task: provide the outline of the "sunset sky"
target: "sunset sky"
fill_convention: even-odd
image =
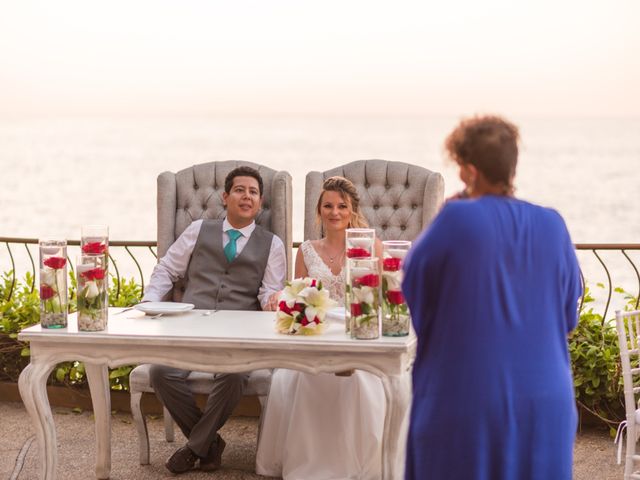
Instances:
[[[290,0],[182,1],[136,0],[103,2],[82,0],[36,1],[2,1],[0,20],[0,115],[28,115],[321,114],[443,115],[477,111],[506,111],[518,115],[637,117],[640,113],[640,0],[566,0],[398,1],[346,0],[300,1]]]

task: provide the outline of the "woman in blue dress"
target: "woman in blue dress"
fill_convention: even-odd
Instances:
[[[416,242],[406,262],[403,287],[418,338],[418,348],[413,371],[413,397],[407,449],[406,479],[547,480],[571,480],[573,445],[576,427],[576,414],[566,337],[576,324],[581,285],[577,260],[565,223],[556,211],[513,198],[513,185],[518,153],[518,129],[500,117],[475,117],[464,121],[447,137],[446,150],[460,168],[460,177],[467,187],[461,198],[447,203],[432,224]]]

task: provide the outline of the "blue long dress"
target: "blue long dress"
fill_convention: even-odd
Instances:
[[[445,206],[429,228],[417,240],[406,261],[403,287],[418,338],[418,347],[413,372],[413,395],[407,450],[406,479],[549,480],[571,479],[573,447],[576,427],[576,414],[566,337],[577,322],[577,301],[581,294],[579,270],[573,246],[563,220],[557,212],[516,199],[496,196],[485,196],[475,200],[453,201]]]

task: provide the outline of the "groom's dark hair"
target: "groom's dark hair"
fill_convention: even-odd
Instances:
[[[241,166],[234,169],[226,176],[225,181],[225,192],[229,194],[233,185],[233,181],[235,177],[242,176],[255,178],[258,183],[260,196],[261,198],[263,195],[263,181],[261,176],[257,169],[247,166]]]

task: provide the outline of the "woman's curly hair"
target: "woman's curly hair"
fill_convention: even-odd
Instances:
[[[505,193],[510,193],[514,190],[512,183],[517,166],[519,133],[515,125],[498,116],[476,116],[462,120],[445,141],[445,148],[452,160],[459,164],[470,164],[476,167],[490,183],[504,185]]]

